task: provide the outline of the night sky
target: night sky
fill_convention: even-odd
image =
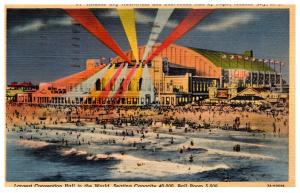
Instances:
[[[85,67],[85,60],[89,58],[110,57],[116,57],[114,53],[89,33],[82,27],[72,25],[71,19],[62,9],[7,9],[7,82],[18,81],[30,81],[35,83],[51,81],[64,76],[83,70]],[[285,64],[283,71],[285,79],[288,79],[289,35],[289,11],[284,9],[278,10],[268,10],[220,9],[215,11],[207,17],[189,32],[174,43],[184,46],[224,51],[235,53],[242,53],[246,50],[253,49],[255,58],[273,59],[283,61]],[[93,9],[94,13],[100,21],[106,28],[119,45],[124,52],[130,48],[120,20],[115,9]],[[157,9],[136,9],[136,23],[138,43],[140,45],[147,44]],[[161,42],[187,13],[188,9],[175,9],[169,20],[167,25],[159,36],[158,42]],[[80,33],[73,33],[74,29]],[[79,65],[82,67],[75,67],[74,65]]]

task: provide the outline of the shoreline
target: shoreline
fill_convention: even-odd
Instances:
[[[141,179],[172,178],[172,176],[198,175],[216,171],[234,171],[239,162],[226,161],[227,159],[240,160],[247,163],[256,162],[276,162],[280,159],[268,151],[282,151],[284,147],[269,144],[270,141],[277,145],[281,141],[285,141],[286,137],[275,137],[271,134],[256,133],[253,137],[253,133],[215,129],[205,129],[191,133],[185,133],[183,128],[181,132],[163,133],[159,133],[159,136],[148,128],[142,131],[139,127],[128,126],[124,127],[111,127],[109,124],[105,129],[89,124],[90,125],[80,126],[73,125],[72,130],[68,129],[70,125],[55,125],[50,128],[34,128],[30,126],[22,128],[9,129],[6,136],[13,140],[15,144],[21,146],[34,152],[38,151],[37,155],[47,159],[50,150],[55,157],[50,159],[65,160],[64,164],[78,164],[82,165],[99,164],[99,167],[103,161],[115,163],[112,167],[110,179]],[[237,144],[241,145],[241,152],[232,151],[232,147]],[[134,130],[134,136],[127,135],[123,136],[121,132],[127,130],[129,134]],[[243,139],[250,139],[250,141],[239,140],[239,136]],[[257,152],[248,151],[252,149],[260,151]],[[224,178],[225,181],[230,181],[230,178]],[[227,140],[222,138],[230,136]],[[216,159],[225,161],[214,161]],[[119,132],[118,136],[115,132]],[[261,149],[265,149],[261,153]]]
[[[239,129],[228,129],[218,126],[217,121],[223,117],[217,115],[217,109],[207,111],[203,110],[196,112],[192,109],[180,109],[163,111],[162,109],[156,110],[147,109],[143,110],[131,110],[124,111],[129,118],[118,118],[120,112],[108,113],[114,121],[92,120],[69,120],[73,123],[68,122],[68,109],[35,107],[19,106],[9,106],[7,113],[6,137],[15,140],[16,144],[34,151],[46,149],[36,154],[38,159],[41,155],[44,159],[48,159],[47,152],[51,151],[60,160],[67,160],[66,164],[74,163],[88,163],[99,164],[100,168],[102,160],[114,163],[109,170],[109,179],[142,179],[169,178],[188,175],[192,176],[203,175],[220,171],[235,173],[237,169],[243,165],[258,163],[266,167],[277,164],[285,168],[285,158],[279,157],[287,152],[288,133],[283,132],[279,133],[270,132],[268,128],[262,131],[245,130],[241,126],[244,121],[248,122],[246,115],[250,112],[230,112],[226,113],[226,120],[235,119],[238,113],[241,118],[233,124],[239,124]],[[103,110],[83,109],[77,109],[78,115],[85,115],[94,116]],[[277,125],[283,124],[284,119],[280,113],[275,119],[279,119]],[[262,113],[255,113],[259,116],[266,117],[272,121],[273,117]],[[211,120],[208,127],[207,119],[215,117],[216,121]],[[43,114],[47,114],[45,119],[39,120]],[[224,181],[232,180],[225,176]],[[132,119],[132,115],[139,118]],[[238,145],[240,150],[234,149]],[[150,116],[142,117],[146,114]]]

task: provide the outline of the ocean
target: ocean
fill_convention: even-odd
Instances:
[[[238,182],[240,181],[255,182],[264,181],[273,182],[288,181],[288,137],[279,137],[271,135],[253,134],[242,132],[234,132],[224,131],[212,135],[208,135],[190,134],[183,139],[193,140],[197,147],[189,149],[183,153],[168,147],[162,142],[159,147],[154,150],[150,148],[142,149],[132,149],[119,144],[106,145],[104,144],[97,144],[92,147],[93,151],[99,151],[103,153],[113,153],[120,150],[132,156],[149,160],[153,160],[164,163],[174,162],[183,165],[198,165],[204,168],[219,165],[224,165],[228,167],[223,167],[191,173],[170,173],[170,175],[147,175],[147,169],[139,171],[132,171],[129,169],[125,171],[119,171],[118,165],[121,161],[116,159],[100,160],[95,161],[87,160],[85,156],[65,156],[61,154],[62,147],[58,145],[53,145],[40,148],[31,148],[17,144],[18,137],[13,134],[7,134],[6,159],[6,179],[8,182],[37,181],[193,181],[197,182],[208,181],[213,181],[217,182],[230,181]],[[241,152],[236,152],[232,150],[234,144],[241,144]],[[189,164],[188,159],[190,155],[193,155],[193,162]],[[182,142],[178,139],[173,146],[176,146]],[[162,137],[161,141],[165,139]]]

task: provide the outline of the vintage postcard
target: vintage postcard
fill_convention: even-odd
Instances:
[[[291,5],[192,5],[186,6],[112,5],[6,5],[6,93],[5,164],[6,186],[21,187],[188,187],[249,186],[279,187],[295,186],[295,127],[294,123],[295,59],[295,7]]]

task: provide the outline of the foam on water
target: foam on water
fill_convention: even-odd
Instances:
[[[281,180],[287,178],[288,164],[286,143],[284,139],[277,139],[267,140],[254,136],[244,136],[252,140],[244,141],[236,141],[234,136],[219,135],[220,139],[209,136],[195,135],[192,137],[186,137],[175,134],[161,134],[156,143],[152,143],[148,142],[157,136],[151,133],[143,140],[143,144],[147,144],[145,149],[132,147],[131,142],[139,139],[139,135],[132,137],[126,137],[124,141],[121,136],[117,136],[115,144],[106,145],[105,140],[113,138],[109,135],[97,134],[93,134],[94,143],[88,146],[84,145],[78,146],[63,146],[58,143],[48,143],[43,141],[11,139],[9,158],[9,179],[14,180],[16,179],[25,181],[39,179],[44,179],[45,181],[70,180],[76,181],[105,180],[168,180],[183,181],[187,179],[198,181],[204,181],[208,179],[215,181],[219,181],[227,180],[227,176],[232,180],[253,180],[257,181],[276,180]],[[241,152],[232,151],[232,146],[238,143],[243,147]],[[31,165],[27,163],[25,159],[30,159],[37,163]],[[189,162],[189,155],[194,155],[194,162]],[[174,137],[174,143],[170,144],[171,137]],[[28,177],[23,176],[22,171],[27,173]],[[183,153],[178,150],[185,146]],[[85,139],[89,138],[91,134],[87,133]],[[16,168],[16,163],[23,166]],[[57,169],[52,167],[51,164],[56,165]],[[14,147],[20,153],[15,153]],[[22,167],[29,168],[24,171]],[[274,145],[280,148],[272,148]],[[35,165],[39,165],[38,169]],[[256,144],[256,137],[258,140]],[[20,160],[20,162],[13,161]]]
[[[166,161],[159,161],[149,160],[130,155],[113,154],[112,157],[121,160],[116,166],[115,175],[122,178],[132,178],[132,176],[137,177],[145,178],[146,177],[164,177],[176,175],[181,174],[191,174],[214,170],[219,169],[229,169],[230,167],[225,164],[218,164],[211,166],[202,164],[202,165],[187,164],[183,164]]]
[[[72,157],[76,157],[83,158],[88,161],[92,161],[107,160],[111,159],[113,158],[106,154],[89,154],[87,151],[79,150],[75,148],[71,148],[67,149],[68,148],[63,148],[63,149],[59,151],[60,155],[65,157],[67,156]]]
[[[51,144],[43,141],[26,140],[19,140],[15,142],[17,143],[16,144],[24,146],[30,148],[42,148],[50,145]]]
[[[231,168],[226,164],[206,165],[184,164],[176,163],[168,161],[156,161],[138,157],[127,154],[121,154],[115,153],[110,155],[108,154],[89,154],[85,151],[81,151],[74,148],[64,148],[59,150],[59,154],[64,157],[73,157],[82,158],[82,160],[90,161],[113,160],[119,160],[119,161],[115,168],[113,172],[119,174],[114,176],[116,176],[119,178],[125,178],[134,176],[136,177],[140,176],[141,177],[164,177],[181,174],[191,174],[209,171],[219,169],[227,169]]]
[[[274,160],[277,158],[270,156],[257,154],[253,153],[237,152],[231,151],[227,151],[216,149],[208,149],[208,154],[214,154],[228,156],[237,157],[253,159],[270,160]]]

